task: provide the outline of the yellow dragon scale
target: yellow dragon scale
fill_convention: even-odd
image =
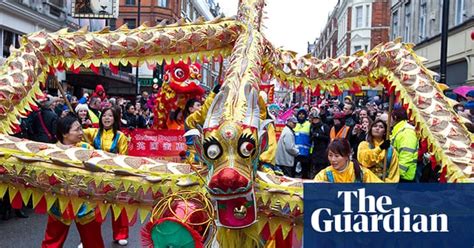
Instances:
[[[31,197],[35,206],[45,200],[48,209],[57,198],[62,211],[70,203],[75,210],[86,201],[97,207],[104,213],[112,206],[113,212],[125,209],[130,217],[138,211],[143,220],[163,194],[186,189],[205,191],[199,177],[193,173],[188,165],[110,154],[99,151],[89,151],[79,148],[68,148],[18,139],[8,136],[18,123],[18,117],[30,110],[50,69],[58,67],[72,68],[108,65],[151,63],[189,58],[193,60],[204,57],[231,55],[229,67],[226,72],[223,88],[230,89],[225,101],[224,120],[240,125],[248,107],[246,86],[257,90],[262,71],[270,72],[280,80],[333,92],[336,86],[341,90],[364,86],[377,86],[382,82],[393,89],[410,112],[422,138],[426,139],[431,147],[431,151],[447,170],[448,182],[465,182],[474,180],[472,169],[474,163],[473,138],[461,123],[461,118],[452,110],[450,101],[442,94],[441,87],[433,81],[431,74],[422,64],[409,45],[396,41],[378,46],[367,53],[322,60],[310,57],[296,58],[293,52],[276,49],[259,33],[264,2],[260,0],[245,0],[240,3],[237,20],[217,19],[209,22],[181,23],[166,26],[148,27],[144,26],[131,30],[123,27],[116,31],[104,30],[92,33],[81,30],[71,33],[62,30],[55,33],[37,32],[21,38],[21,48],[12,50],[12,54],[0,70],[0,133],[0,185],[0,198],[9,190],[12,201],[20,197],[24,203]],[[260,232],[268,222],[272,235],[280,225],[286,235],[292,228],[300,237],[302,227],[301,218],[303,210],[301,181],[255,172],[254,183],[259,219],[253,228]],[[290,214],[282,216],[282,209],[287,209]]]

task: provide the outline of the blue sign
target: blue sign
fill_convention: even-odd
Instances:
[[[450,247],[474,247],[474,184],[341,184],[319,183],[304,183],[304,247]]]

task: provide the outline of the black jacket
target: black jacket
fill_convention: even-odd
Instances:
[[[144,118],[140,115],[136,115],[126,112],[125,114],[124,112],[122,119],[126,120],[127,122],[127,124],[123,126],[125,127],[128,128],[145,128],[145,122]]]
[[[56,134],[56,130],[58,117],[54,111],[48,108],[42,108],[41,110],[31,113],[27,120],[28,132],[28,138],[34,141],[49,143],[57,143]],[[40,114],[44,124],[44,129],[42,124],[40,118]]]
[[[329,126],[321,122],[311,125],[310,134],[311,139],[312,143],[312,151],[311,155],[313,163],[319,163],[328,164],[327,153],[327,149],[330,139],[330,130]]]

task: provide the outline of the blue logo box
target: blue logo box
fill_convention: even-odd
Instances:
[[[304,247],[470,247],[474,247],[474,184],[340,184],[318,183],[304,183]]]

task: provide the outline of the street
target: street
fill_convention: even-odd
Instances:
[[[0,220],[0,248],[21,248],[40,247],[45,231],[47,220],[47,214],[36,214],[30,209],[25,209],[25,213],[30,217],[25,219],[17,218],[13,213],[8,221]],[[124,247],[117,244],[113,243],[112,236],[111,217],[110,212],[102,226],[102,235],[105,243],[105,247],[115,247],[113,248]],[[134,226],[130,227],[130,235],[128,247],[141,247],[140,242],[140,232],[142,225],[138,221]],[[64,246],[66,248],[76,248],[80,241],[80,237],[75,225],[73,223]]]

